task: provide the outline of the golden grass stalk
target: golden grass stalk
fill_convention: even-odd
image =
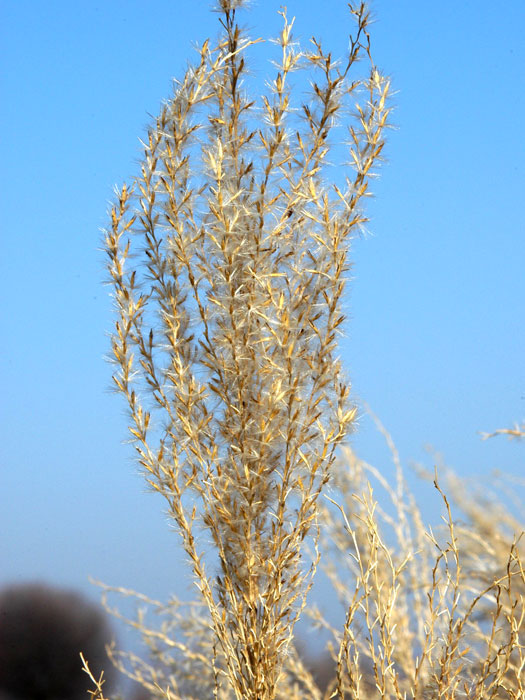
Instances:
[[[275,695],[276,699],[323,700],[333,697],[358,700],[448,698],[490,698],[520,700],[524,698],[525,646],[525,544],[522,536],[525,519],[523,501],[513,514],[504,488],[491,494],[485,487],[484,496],[450,471],[441,469],[451,503],[434,475],[436,491],[443,506],[443,525],[433,530],[425,526],[421,512],[406,486],[402,466],[391,437],[379,426],[393,453],[394,473],[390,478],[388,464],[378,470],[345,448],[333,468],[331,495],[319,504],[322,564],[345,611],[342,625],[331,625],[315,607],[308,610],[315,624],[329,632],[328,648],[332,656],[333,681],[322,691],[307,664],[290,644]],[[166,605],[127,590],[103,586],[105,608],[140,632],[148,652],[146,659],[112,649],[110,655],[119,668],[146,688],[152,697],[165,698],[167,690],[188,700],[211,697],[229,700],[235,696],[230,686],[217,684],[217,676],[228,664],[219,646],[204,603],[183,604],[175,600]],[[113,594],[135,597],[140,605],[136,618],[125,619],[109,600]]]
[[[443,526],[435,531],[424,526],[423,516],[407,489],[398,455],[389,435],[380,427],[391,447],[395,469],[393,483],[386,478],[387,469],[379,470],[359,459],[349,448],[345,449],[340,468],[334,470],[334,496],[321,508],[323,564],[347,613],[343,631],[328,624],[320,613],[314,611],[314,620],[332,634],[331,648],[337,672],[331,689],[339,698],[375,698],[508,698],[515,700],[524,697],[525,629],[525,544],[522,539],[525,517],[523,510],[513,516],[498,498],[483,498],[452,473],[443,473],[462,520],[453,517],[453,509],[435,474],[433,482],[444,507]],[[378,504],[372,484],[385,495]]]
[[[356,24],[347,59],[341,65],[315,40],[303,51],[292,40],[292,25],[284,11],[276,73],[261,100],[249,98],[246,54],[255,42],[244,37],[236,18],[243,1],[220,0],[219,13],[222,35],[214,47],[207,40],[146,136],[140,174],[130,187],[123,185],[112,210],[106,245],[117,316],[112,342],[115,386],[127,399],[132,440],[150,485],[164,496],[183,543],[213,629],[214,694],[221,697],[223,686],[238,699],[274,699],[290,643],[316,564],[315,546],[319,497],[330,476],[336,450],[352,424],[355,412],[349,401],[349,385],[336,354],[350,239],[366,221],[360,207],[382,150],[389,86],[371,60],[367,4],[348,5]],[[333,135],[351,107],[355,116],[348,127],[349,165],[335,184],[326,179]],[[307,105],[294,95],[290,75],[303,71],[310,77],[312,93]],[[206,541],[211,540],[216,558],[210,576],[205,561]],[[304,542],[313,539],[314,560],[306,564]],[[355,70],[361,57],[369,62],[364,77]]]
[[[91,670],[87,661],[82,653],[80,653],[80,657],[82,665],[82,670],[87,674],[93,685],[95,688],[87,693],[90,695],[91,700],[106,700],[103,690],[104,680],[104,675],[102,671],[100,675],[97,679],[93,674]]]

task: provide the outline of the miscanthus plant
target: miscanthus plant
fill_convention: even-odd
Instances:
[[[496,500],[486,500],[450,475],[445,490],[434,477],[444,514],[443,527],[431,531],[406,487],[395,447],[383,429],[394,458],[394,477],[360,460],[348,447],[335,454],[355,419],[347,381],[337,356],[350,241],[366,220],[361,207],[382,151],[388,115],[388,81],[378,72],[371,55],[367,4],[349,4],[349,16],[355,22],[347,57],[338,62],[314,39],[302,49],[292,40],[292,21],[282,12],[282,32],[275,41],[277,58],[262,98],[247,67],[254,40],[247,39],[237,23],[243,0],[222,0],[217,9],[222,34],[216,43],[205,42],[147,134],[139,176],[119,191],[105,240],[117,317],[112,340],[115,385],[128,401],[131,438],[148,483],[164,497],[190,563],[199,595],[193,604],[155,602],[125,589],[105,589],[106,606],[113,591],[139,599],[139,617],[127,620],[140,633],[149,651],[145,659],[110,649],[113,663],[141,684],[150,697],[268,700],[476,698],[525,699],[525,592],[523,512],[515,517]],[[337,628],[310,607],[309,615],[328,635],[332,679],[323,689],[294,645],[294,625],[302,613],[321,550],[322,564],[345,611]],[[523,438],[523,425],[495,432]],[[103,698],[102,680],[94,678],[93,698]],[[157,625],[146,617],[147,604],[157,613]]]
[[[246,56],[257,41],[246,38],[237,21],[243,0],[221,0],[217,9],[222,32],[217,44],[206,41],[148,132],[139,177],[119,191],[105,240],[117,316],[112,342],[115,385],[128,401],[132,441],[149,484],[165,498],[191,565],[214,641],[205,661],[212,670],[210,695],[262,700],[276,697],[293,635],[315,568],[319,501],[332,470],[338,446],[351,427],[355,412],[349,399],[349,385],[337,356],[337,339],[344,317],[341,309],[350,240],[365,221],[361,205],[383,148],[389,84],[372,62],[368,29],[369,13],[365,2],[347,6],[355,24],[348,55],[338,63],[314,38],[306,48],[299,48],[292,39],[292,24],[283,11],[274,72],[261,99],[252,96]],[[342,139],[344,150],[331,147]]]
[[[339,469],[334,470],[334,490],[338,497],[335,509],[330,502],[322,504],[323,535],[322,544],[324,566],[345,612],[345,624],[339,629],[329,625],[318,611],[311,613],[315,623],[329,632],[334,679],[331,687],[338,696],[358,699],[451,698],[522,700],[525,696],[525,511],[519,499],[512,504],[507,488],[522,494],[525,481],[482,484],[480,480],[464,481],[443,465],[439,475],[422,471],[421,476],[432,480],[444,512],[441,525],[433,529],[425,525],[423,513],[408,490],[399,456],[390,435],[377,423],[391,451],[393,466],[374,467],[361,459],[349,448],[344,448]]]
[[[378,425],[392,453],[392,464],[369,465],[346,446],[334,466],[330,496],[319,503],[321,564],[333,587],[332,606],[338,598],[342,617],[339,624],[330,623],[316,607],[306,609],[312,623],[324,631],[328,649],[321,666],[301,657],[292,643],[284,659],[276,696],[283,700],[327,700],[331,698],[362,700],[395,700],[420,699],[522,700],[525,696],[525,559],[523,490],[525,480],[487,484],[459,479],[449,468],[440,467],[443,489],[435,474],[420,473],[434,482],[443,512],[442,526],[427,528],[421,510],[407,488],[403,468],[391,437]],[[230,687],[218,686],[215,669],[227,667],[204,603],[158,602],[129,590],[104,586],[103,599],[107,609],[140,633],[147,652],[143,658],[110,647],[110,658],[119,669],[141,684],[150,697],[234,698]],[[139,606],[137,618],[125,618],[113,601],[114,594],[135,600]],[[514,428],[498,432],[515,435]]]

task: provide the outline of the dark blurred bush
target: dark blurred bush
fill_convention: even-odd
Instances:
[[[79,653],[83,654],[96,678],[103,669],[106,682],[103,690],[108,691],[115,674],[105,652],[105,646],[111,639],[111,631],[105,615],[100,609],[75,592],[60,590],[38,583],[9,586],[0,592],[0,700],[87,700],[87,690],[91,688],[90,680],[83,671]]]

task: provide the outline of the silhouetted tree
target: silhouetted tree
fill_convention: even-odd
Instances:
[[[105,645],[111,640],[111,632],[104,613],[77,593],[53,588],[39,583],[9,586],[0,593],[0,700],[80,700],[85,700],[91,682],[83,671],[79,653],[83,653],[95,675],[99,675],[102,669],[107,682],[105,686],[107,690],[113,673],[105,651]]]

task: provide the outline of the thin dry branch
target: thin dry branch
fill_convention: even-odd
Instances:
[[[506,435],[510,439],[518,438],[519,439],[525,437],[525,423],[520,424],[516,423],[513,428],[501,428],[489,433],[485,432],[481,433],[482,439],[485,440],[497,436],[502,435]]]

